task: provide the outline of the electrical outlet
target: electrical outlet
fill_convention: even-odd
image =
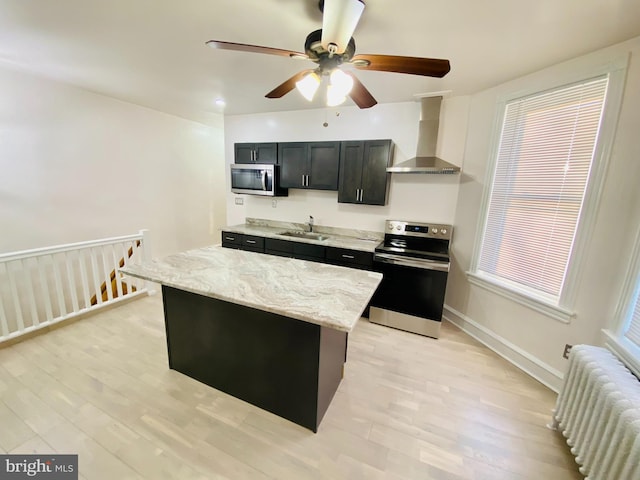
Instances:
[[[243,205],[244,202],[243,201],[244,199],[240,197],[236,197],[235,200],[235,204],[238,205]]]
[[[277,206],[277,201],[276,199],[272,199],[272,208],[276,208]]]
[[[570,351],[573,345],[567,344],[566,344],[564,348],[563,354],[563,358],[568,359]]]

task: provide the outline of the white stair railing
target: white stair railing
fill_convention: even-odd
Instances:
[[[150,258],[148,230],[141,230],[138,234],[9,253],[0,255],[0,343],[79,315],[148,292],[144,281],[128,276],[125,280],[118,271],[122,266],[141,262]]]

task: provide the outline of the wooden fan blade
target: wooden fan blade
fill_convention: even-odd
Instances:
[[[359,108],[363,109],[372,107],[378,103],[375,99],[362,83],[353,75],[347,72],[344,72],[353,78],[354,82],[352,89],[349,95],[350,97]]]
[[[350,60],[356,68],[365,70],[384,71],[426,76],[437,77],[441,78],[447,74],[450,70],[450,64],[448,60],[404,56],[357,54]]]
[[[210,47],[218,49],[240,51],[246,52],[267,54],[291,57],[309,58],[306,54],[298,52],[274,48],[268,47],[237,43],[213,40],[210,40],[205,43]]]
[[[265,95],[266,98],[280,98],[291,91],[296,87],[296,83],[300,80],[307,74],[313,71],[309,69],[299,72],[287,80]]]
[[[345,52],[365,7],[364,0],[324,0],[322,8],[323,14],[323,20],[321,42],[323,47],[328,50],[329,44],[334,44],[337,49],[337,53],[341,54]]]

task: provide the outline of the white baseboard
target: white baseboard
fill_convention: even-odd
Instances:
[[[443,318],[455,325],[468,334],[495,352],[499,355],[555,392],[559,392],[562,385],[563,378],[563,374],[522,349],[496,334],[450,306],[444,305],[445,310]]]

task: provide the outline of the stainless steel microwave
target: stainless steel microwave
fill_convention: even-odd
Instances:
[[[231,191],[235,193],[269,196],[288,196],[288,190],[279,187],[279,166],[270,164],[231,164]]]

